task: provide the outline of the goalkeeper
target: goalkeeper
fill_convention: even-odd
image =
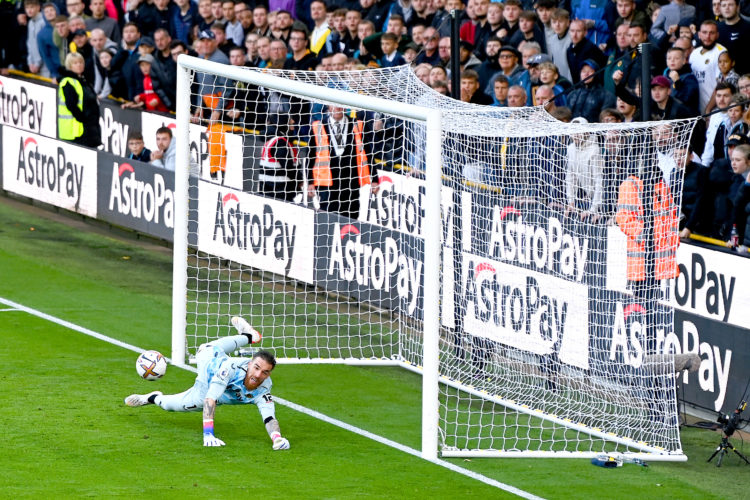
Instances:
[[[228,354],[250,343],[258,343],[262,336],[240,317],[232,317],[232,324],[240,334],[215,340],[200,346],[196,357],[198,373],[193,387],[179,394],[164,395],[158,390],[145,395],[133,394],[125,398],[125,404],[132,407],[155,404],[168,411],[196,411],[203,408],[203,446],[222,446],[226,444],[214,435],[214,415],[217,404],[256,404],[262,417],[267,431],[273,443],[273,450],[284,450],[290,448],[289,440],[281,436],[279,424],[275,417],[275,408],[271,393],[272,382],[270,374],[276,363],[274,356],[268,351],[257,351],[251,359],[241,358],[230,358]]]

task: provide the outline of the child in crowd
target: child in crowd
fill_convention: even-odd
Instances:
[[[717,83],[725,82],[730,83],[737,88],[740,75],[734,71],[735,61],[729,53],[728,51],[724,51],[719,55],[718,62],[718,66],[720,73],[717,77]]]
[[[131,131],[128,137],[128,149],[130,152],[127,157],[129,159],[145,162],[151,162],[151,151],[145,147],[142,133],[138,131]]]
[[[394,33],[385,32],[381,38],[381,48],[383,55],[379,60],[380,67],[384,68],[398,66],[405,64],[406,62],[403,56],[398,51],[398,38]]]

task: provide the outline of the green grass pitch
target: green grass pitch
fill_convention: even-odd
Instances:
[[[135,375],[135,353],[20,311],[0,311],[0,393],[4,402],[0,492],[2,498],[92,497],[223,498],[238,494],[262,498],[506,498],[508,493],[280,405],[276,409],[283,431],[293,446],[288,452],[273,452],[255,407],[218,407],[215,430],[228,446],[212,449],[202,447],[200,413],[168,413],[154,407],[128,408],[122,402],[127,394],[157,389],[174,393],[190,386],[195,375],[171,366],[161,382],[143,382]],[[75,219],[56,216],[0,197],[0,296],[138,347],[170,352],[171,254],[118,237]],[[629,464],[619,469],[601,469],[584,460],[495,459],[447,460],[461,467],[545,498],[692,498],[707,499],[748,498],[750,468],[730,454],[720,469],[705,462],[721,438],[717,432],[682,428],[683,447],[690,460],[686,463],[652,463],[648,469]],[[399,368],[280,365],[274,373],[274,394],[412,448],[420,448],[420,377]],[[747,454],[749,450],[736,435],[731,441]]]

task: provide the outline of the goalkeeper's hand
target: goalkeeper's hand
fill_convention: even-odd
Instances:
[[[277,436],[273,441],[273,450],[286,450],[290,448],[290,444],[288,440],[281,436]]]
[[[212,434],[205,433],[203,436],[203,445],[207,447],[214,447],[225,446],[224,442],[216,437]]]

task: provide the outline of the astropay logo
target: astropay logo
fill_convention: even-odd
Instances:
[[[19,141],[19,150],[17,167],[16,180],[31,186],[75,201],[75,207],[80,205],[84,175],[84,165],[73,162],[66,154],[66,150],[63,146],[50,147],[50,142],[45,142],[40,145],[35,137],[26,137],[21,133]]]
[[[45,126],[45,100],[50,110],[50,96],[54,96],[54,89],[7,78],[0,78],[0,122],[18,128],[47,135],[51,132],[53,137],[55,132],[54,125],[54,115],[48,118],[49,126]],[[53,113],[49,110],[47,114]],[[54,104],[54,97],[51,103]]]
[[[153,179],[147,182],[138,178],[137,173],[133,166],[127,163],[120,163],[114,162],[112,169],[112,181],[109,198],[109,210],[116,211],[123,215],[127,215],[153,223],[162,223],[172,229],[174,225],[174,192],[166,187],[164,178],[159,172],[154,172]]]
[[[223,193],[218,189],[216,203],[212,238],[214,242],[220,242],[247,255],[239,261],[246,261],[255,259],[270,260],[283,264],[287,276],[294,257],[297,228],[296,224],[285,220],[276,213],[274,207],[270,203],[260,202],[261,198],[243,198],[247,203],[241,202],[239,197],[233,192]]]
[[[338,279],[356,283],[362,287],[390,292],[393,286],[409,314],[415,314],[423,267],[423,263],[419,260],[411,257],[402,252],[397,241],[388,235],[382,242],[364,243],[360,229],[356,225],[350,224],[342,225],[337,221],[333,227],[329,257],[328,274]]]

